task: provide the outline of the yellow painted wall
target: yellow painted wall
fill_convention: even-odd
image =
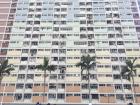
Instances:
[[[97,71],[99,73],[111,73],[112,71],[112,69],[110,68],[98,68]]]
[[[126,55],[129,56],[140,56],[140,51],[126,51]]]
[[[81,59],[68,59],[67,62],[67,64],[75,64],[81,61],[79,60]]]
[[[43,60],[44,61],[42,57],[42,59],[38,58],[40,59],[36,59],[36,63],[39,64],[43,64]]]
[[[8,76],[10,77],[4,77],[2,81],[3,82],[16,82],[17,78],[18,77],[14,77]]]
[[[110,56],[110,52],[108,51],[96,51],[96,56]]]
[[[9,64],[20,64],[20,59],[9,59]]]
[[[72,67],[74,68],[68,68],[66,69],[67,73],[73,72],[77,73],[81,72],[81,69],[76,67]]]
[[[67,51],[66,55],[67,53],[67,56],[74,56],[79,55],[77,56],[81,55],[80,52],[81,51]]]
[[[20,56],[21,55],[21,51],[8,51],[7,54],[7,56]]]
[[[110,64],[111,62],[111,60],[109,59],[97,59],[97,62],[100,64]]]
[[[81,81],[81,78],[79,77],[66,77],[66,81],[71,82],[77,81],[75,82]]]
[[[46,56],[51,54],[51,51],[38,51],[37,54],[39,56]]]
[[[111,77],[98,77],[98,81],[102,83],[108,83],[113,82],[113,78]]]

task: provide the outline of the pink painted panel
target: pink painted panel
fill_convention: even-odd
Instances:
[[[11,2],[13,0],[0,0],[0,2]]]
[[[6,26],[6,21],[0,21],[0,26]]]
[[[0,34],[0,40],[4,39],[3,38],[3,34]]]
[[[0,14],[0,19],[7,20],[8,14]]]
[[[2,44],[2,41],[0,41],[0,44]],[[0,38],[0,40],[1,40],[1,39]],[[1,91],[1,90],[0,89],[0,91]]]
[[[0,3],[0,7],[10,7],[10,3]]]
[[[0,8],[0,13],[9,13],[9,8]]]
[[[0,27],[0,33],[3,33],[5,29],[5,27]]]

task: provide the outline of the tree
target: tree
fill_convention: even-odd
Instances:
[[[14,70],[15,70],[12,64],[8,64],[8,60],[3,60],[5,61],[1,61],[0,64],[0,86],[2,81],[2,80],[5,75],[10,75],[10,72]]]
[[[56,66],[52,65],[49,65],[49,60],[45,57],[44,56],[44,61],[42,65],[38,65],[35,67],[39,70],[45,71],[44,72],[44,89],[43,102],[45,102],[45,90],[46,76],[46,72],[49,71],[51,75],[51,72],[56,70]]]
[[[136,102],[137,102],[136,97],[136,92],[134,84],[135,84],[134,77],[135,76],[137,75],[137,68],[140,68],[140,64],[135,64],[136,60],[138,59],[136,58],[132,60],[127,60],[125,61],[126,65],[121,69],[121,74],[122,78],[125,77],[130,81],[132,80],[133,87],[134,91],[134,97]]]
[[[81,78],[84,74],[86,77],[87,82],[88,80],[88,84],[89,96],[89,103],[91,103],[91,95],[90,82],[90,74],[91,76],[90,71],[95,69],[96,65],[96,57],[94,56],[92,57],[89,55],[85,56],[83,56],[81,57],[81,61],[76,64],[77,67],[81,67]],[[83,73],[84,69],[86,72],[87,73]]]

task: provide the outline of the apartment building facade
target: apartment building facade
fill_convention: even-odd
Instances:
[[[45,92],[45,103],[66,104],[84,104],[88,103],[89,96],[88,93],[88,85],[85,77],[81,77],[80,68],[74,65],[79,62],[82,55],[90,54],[92,56],[96,56],[99,63],[91,73],[91,78],[90,82],[92,101],[93,104],[102,104],[106,103],[115,104],[125,104],[129,102],[140,103],[140,73],[139,71],[135,77],[136,96],[134,93],[132,83],[125,78],[120,78],[120,72],[123,65],[125,65],[124,61],[127,59],[139,58],[136,63],[140,63],[140,3],[136,0],[0,0],[0,61],[8,59],[10,64],[14,64],[15,71],[12,71],[10,76],[6,76],[3,78],[0,90],[0,101],[9,105],[16,103],[20,104],[27,103],[32,104],[43,101],[43,72],[35,69],[35,66],[43,63],[43,58],[48,57],[50,61],[49,63],[57,66],[57,70],[46,77]]]

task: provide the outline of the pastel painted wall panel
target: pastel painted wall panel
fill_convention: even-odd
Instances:
[[[66,68],[67,73],[75,72],[76,73],[77,72],[81,72],[81,69],[78,67],[74,67],[72,68]]]
[[[24,22],[14,22],[13,25],[15,27],[22,27],[20,26],[25,27],[26,27],[26,23]]]
[[[5,27],[0,27],[0,33],[3,33],[5,31]]]
[[[115,103],[115,97],[114,96],[110,97],[106,96],[101,96],[100,98],[100,102],[103,103]]]
[[[140,59],[137,59],[135,62],[135,64],[140,64]],[[137,72],[140,72],[139,68],[136,69],[138,69]]]
[[[100,26],[104,25],[105,27],[107,25],[106,22],[94,22],[94,25]]]
[[[9,59],[9,64],[20,64],[20,59]]]
[[[136,93],[140,93],[140,86],[136,87],[135,85],[135,89]]]
[[[37,59],[36,62],[38,64],[43,64],[43,58],[41,59]]]
[[[66,77],[66,81],[71,82],[77,81],[75,82],[81,81],[81,78],[79,77]]]
[[[66,92],[80,92],[80,86],[66,86]]]
[[[66,102],[69,103],[80,103],[81,101],[81,97],[79,96],[67,96],[66,98]]]
[[[137,96],[135,100],[136,103],[140,103],[140,96]]]
[[[111,73],[112,71],[112,69],[110,68],[98,68],[97,71],[99,73]]]
[[[67,64],[75,64],[81,61],[79,60],[81,59],[68,59],[67,62]]]
[[[36,102],[42,103],[43,101],[43,96],[33,96],[32,98],[32,102],[34,103],[38,103]],[[46,103],[48,99],[46,98],[48,97],[44,97],[44,100]]]
[[[10,3],[0,3],[0,7],[10,7]]]
[[[34,77],[34,81],[37,82],[41,82],[39,81],[43,82],[44,80],[44,78],[42,77]]]
[[[14,92],[16,88],[14,87],[16,86],[6,86],[5,88],[5,92]]]
[[[68,51],[65,53],[69,56],[71,56],[80,55],[80,51]]]
[[[138,77],[134,77],[134,81],[137,83],[139,83],[140,82],[140,78]]]
[[[8,14],[0,14],[0,20],[7,20]]]
[[[113,93],[114,91],[114,87],[112,86],[99,86],[99,92],[102,93]]]
[[[3,96],[3,102],[8,103],[9,102],[13,102],[14,98],[11,96]]]
[[[110,64],[111,62],[111,60],[109,59],[97,59],[98,60],[95,60],[101,64]]]
[[[96,51],[96,56],[110,56],[110,52],[108,51]]]
[[[44,86],[34,86],[32,90],[34,91],[32,92],[44,92]],[[48,92],[48,86],[45,86],[45,92]]]
[[[7,56],[20,56],[21,55],[21,51],[8,51],[7,54]]]
[[[0,8],[0,13],[9,13],[9,9],[7,8]]]
[[[11,2],[11,0],[0,0],[0,3],[7,2]]]
[[[4,77],[2,81],[3,82],[16,82],[17,78],[18,77]]]
[[[4,90],[4,86],[0,86],[0,92],[3,92]]]
[[[37,54],[39,56],[46,56],[51,54],[51,51],[38,51]]]
[[[0,27],[3,26],[7,25],[6,24],[6,21],[0,21]]]
[[[113,78],[111,77],[98,77],[98,81],[102,83],[112,83],[113,82]]]

